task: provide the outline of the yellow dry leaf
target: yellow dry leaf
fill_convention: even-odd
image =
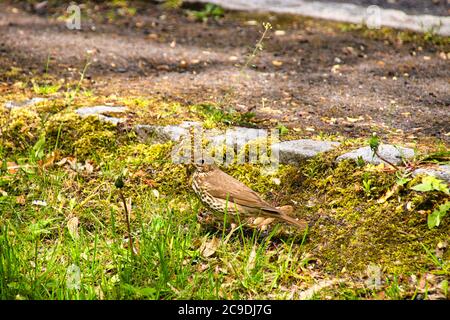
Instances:
[[[360,121],[362,121],[365,119],[361,116],[357,118],[346,117],[346,120],[352,123]]]
[[[16,199],[16,203],[22,205],[24,205],[26,203],[26,199],[24,195],[19,195],[21,196],[17,196]]]
[[[256,261],[256,245],[254,245],[250,253],[247,264],[246,269],[247,272],[251,272],[254,269]]]
[[[282,114],[283,112],[281,110],[275,109],[268,107],[263,107],[258,110],[261,112],[271,114]]]
[[[278,67],[283,65],[283,62],[278,60],[273,60],[272,63],[273,65]]]
[[[214,237],[210,240],[212,241],[205,241],[200,248],[200,252],[202,255],[202,256],[206,258],[211,256],[215,253],[217,249],[220,245],[220,241],[218,238]]]
[[[78,239],[79,237],[78,230],[79,220],[75,215],[74,217],[70,218],[68,222],[67,221],[67,226],[69,233],[73,239]]]
[[[399,191],[400,185],[396,184],[394,187],[387,191],[385,195],[379,199],[377,201],[378,204],[380,204],[384,203],[391,197]]]
[[[92,174],[94,170],[94,168],[92,164],[90,164],[86,159],[84,168],[87,174]]]
[[[14,162],[7,162],[7,170],[9,174],[14,174],[18,172],[18,170],[19,166]]]

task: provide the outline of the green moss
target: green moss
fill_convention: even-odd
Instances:
[[[309,253],[323,270],[335,274],[359,275],[372,263],[378,264],[388,273],[398,274],[419,272],[436,268],[423,246],[433,251],[439,241],[449,241],[450,223],[446,218],[438,228],[428,230],[426,216],[447,199],[439,192],[417,192],[409,189],[421,181],[420,177],[413,179],[400,188],[396,184],[396,177],[394,173],[372,165],[358,165],[353,161],[334,162],[337,155],[362,141],[349,139],[333,151],[295,165],[280,165],[278,172],[270,174],[262,166],[249,164],[225,166],[221,168],[261,194],[267,201],[276,205],[295,205],[294,215],[309,221],[311,225],[306,243],[301,246],[297,243],[295,250]],[[52,102],[43,102],[31,108],[12,110],[0,109],[3,148],[10,150],[9,154],[30,150],[42,133],[46,135],[46,151],[59,150],[65,155],[73,155],[80,159],[94,159],[102,169],[101,175],[110,185],[121,171],[127,170],[125,194],[133,199],[137,210],[150,215],[154,212],[164,210],[163,205],[182,211],[183,219],[193,219],[199,204],[190,187],[187,166],[173,163],[171,159],[172,143],[147,145],[137,142],[133,133],[126,133],[116,126],[99,121],[96,117],[81,118],[72,111],[65,108],[63,100],[56,99]],[[168,117],[172,122],[201,117],[192,110],[180,108],[178,104],[164,103],[139,98],[126,101],[127,106],[139,115],[140,122],[145,117],[155,122],[160,108],[165,115],[175,114],[179,117]],[[104,188],[99,192],[97,201],[80,218],[90,226],[108,222],[110,218],[104,209],[110,206],[111,188]],[[48,189],[29,188],[24,176],[2,188],[13,196],[25,194],[38,198],[45,192],[50,203],[56,205],[59,194],[49,195]],[[70,199],[84,199],[89,197],[99,181],[78,175],[65,189],[71,190]],[[140,205],[144,199],[153,197],[153,189],[158,189],[161,201],[156,204],[151,200],[145,209]],[[371,180],[370,192],[365,191],[364,182]],[[392,190],[392,195],[384,201],[377,201]],[[448,260],[448,253],[442,257]]]
[[[41,123],[41,119],[39,115],[36,111],[26,108],[20,108],[9,110],[2,108],[0,111],[0,122],[2,145],[5,150],[22,152],[34,144],[40,134],[38,133]]]
[[[114,151],[117,147],[118,143],[118,135],[115,126],[111,124],[101,122],[98,118],[93,116],[85,118],[81,118],[73,112],[64,112],[50,116],[45,124],[45,133],[48,140],[48,144],[63,150],[68,154],[82,158],[86,158],[90,155],[96,155]]]
[[[174,164],[171,159],[172,143],[147,145],[138,143],[137,144],[127,145],[119,149],[118,155],[124,160],[124,165],[133,170],[141,170],[143,177],[148,185],[156,188],[161,192],[165,194],[173,194],[174,192],[178,194],[190,191],[188,182],[188,178],[185,165]]]
[[[370,263],[381,263],[386,270],[393,273],[414,272],[429,266],[429,260],[421,244],[436,247],[437,238],[448,238],[450,223],[438,229],[428,230],[426,223],[426,216],[443,198],[443,194],[433,193],[419,194],[406,188],[398,192],[383,203],[376,201],[395,186],[395,174],[382,171],[369,171],[369,166],[360,168],[350,161],[344,161],[336,165],[328,160],[336,156],[329,154],[322,161],[321,170],[316,170],[318,160],[313,160],[297,169],[297,174],[290,173],[292,178],[302,180],[301,173],[313,171],[317,173],[300,181],[297,185],[293,183],[289,191],[289,197],[304,205],[312,200],[312,207],[303,210],[305,218],[316,222],[310,231],[307,249],[313,251],[328,272],[338,273],[344,268],[351,273],[363,272]],[[375,191],[369,197],[362,191],[361,178],[367,174],[374,182]],[[407,202],[412,202],[414,209],[407,209]]]

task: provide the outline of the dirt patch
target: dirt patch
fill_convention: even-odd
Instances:
[[[283,15],[258,15],[226,12],[224,18],[203,23],[191,19],[184,10],[166,10],[155,4],[133,3],[137,14],[121,15],[119,9],[101,5],[83,7],[82,31],[72,31],[56,18],[65,10],[63,6],[49,8],[44,17],[24,11],[19,7],[4,2],[0,7],[0,69],[6,72],[13,66],[22,68],[24,72],[38,75],[44,72],[48,56],[51,56],[49,72],[59,77],[77,79],[90,52],[93,60],[86,77],[91,80],[90,88],[100,95],[117,95],[158,96],[188,104],[209,101],[242,111],[253,111],[264,125],[270,126],[280,122],[306,136],[323,133],[354,137],[369,135],[373,130],[390,140],[401,140],[412,143],[436,138],[448,143],[450,139],[450,100],[448,76],[448,55],[450,47],[446,38],[435,41],[411,41],[410,33],[383,31],[374,34],[348,25]],[[266,20],[274,26],[268,38],[264,40],[264,48],[251,63],[249,68],[241,69],[262,33],[262,24]],[[2,77],[7,89],[15,80]]]

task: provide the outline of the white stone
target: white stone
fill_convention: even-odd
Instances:
[[[281,142],[273,145],[272,150],[279,150],[280,163],[296,163],[313,157],[320,153],[327,152],[340,145],[340,142],[324,141],[315,140],[307,139],[302,139],[298,140],[294,140]]]
[[[184,0],[187,2],[207,2],[220,5],[228,9],[237,10],[260,11],[295,14],[317,18],[361,24],[365,24],[372,28],[378,28],[382,26],[403,29],[408,29],[420,32],[426,32],[434,28],[436,33],[445,36],[450,36],[450,17],[446,16],[437,16],[425,14],[418,15],[408,14],[400,10],[394,9],[387,9],[376,6],[365,6],[348,3],[338,3],[330,1],[283,0]]]
[[[92,107],[81,107],[74,111],[80,116],[83,117],[93,116],[97,116],[101,121],[108,122],[115,124],[121,123],[127,120],[123,118],[111,117],[113,116],[103,115],[106,113],[123,113],[127,111],[127,108],[122,106],[94,106]]]
[[[386,144],[383,144],[378,147],[378,152],[383,158],[392,163],[397,165],[402,163],[402,158],[407,159],[413,158],[415,154],[413,149],[407,148]],[[377,165],[383,162],[380,158],[375,155],[371,149],[369,145],[349,152],[337,157],[336,161],[339,162],[345,159],[353,159],[356,161],[360,156],[365,162]]]
[[[155,125],[135,125],[134,129],[139,138],[143,141],[147,140],[149,137],[153,137],[159,142],[165,142],[172,141],[177,142],[181,140],[181,138],[186,137],[189,133],[189,128],[194,127],[199,127],[202,125],[200,123],[193,121],[185,121],[179,125],[169,125],[165,126]]]
[[[431,167],[419,168],[415,170],[412,172],[412,176],[414,177],[418,175],[430,175],[447,182],[448,183],[450,183],[450,165],[437,165],[439,166]]]
[[[263,138],[267,139],[267,129],[260,129],[241,127],[234,127],[226,130],[225,134],[214,135],[214,132],[207,135],[212,144],[218,146],[225,143],[229,146],[234,146],[237,150],[241,150],[245,145],[253,141],[258,139]]]
[[[5,103],[5,107],[8,109],[20,108],[32,106],[42,101],[44,101],[47,99],[43,98],[37,97],[35,98],[34,98],[22,101],[9,101]]]

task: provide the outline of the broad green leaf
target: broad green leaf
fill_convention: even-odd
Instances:
[[[450,209],[450,201],[447,201],[447,202],[439,206],[440,207],[432,212],[428,217],[427,224],[428,222],[428,226],[431,230],[431,228],[439,226],[442,219],[447,213]]]
[[[35,159],[42,159],[44,155],[45,136],[46,135],[42,135],[33,147],[34,155]]]
[[[420,184],[415,186],[411,188],[412,190],[424,192],[431,191],[433,190],[433,186],[430,184],[422,183]]]
[[[426,176],[422,178],[422,183],[419,184],[411,188],[413,190],[422,192],[433,191],[440,191],[449,194],[449,189],[444,181],[440,180],[433,176]]]
[[[427,223],[429,228],[431,229],[431,228],[439,226],[440,222],[440,216],[438,211],[434,211],[433,213],[428,216]]]
[[[401,186],[405,185],[405,184],[411,180],[412,179],[401,177],[397,179],[396,183]]]

